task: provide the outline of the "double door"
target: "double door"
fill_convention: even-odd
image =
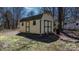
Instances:
[[[51,33],[52,31],[52,21],[44,20],[44,33]]]

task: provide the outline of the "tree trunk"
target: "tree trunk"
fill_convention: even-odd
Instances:
[[[64,12],[63,14],[64,10],[63,12],[63,7],[59,7],[58,10],[58,25],[57,34],[60,34],[63,29],[63,25],[64,17]]]

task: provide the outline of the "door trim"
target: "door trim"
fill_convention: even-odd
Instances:
[[[27,25],[27,21],[26,24],[26,32],[29,32],[30,32],[30,21],[28,21],[29,23],[28,27]],[[29,29],[28,31],[27,31],[27,27]]]

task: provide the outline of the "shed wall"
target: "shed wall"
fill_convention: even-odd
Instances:
[[[36,21],[36,25],[33,25],[33,20],[31,20],[28,21],[21,22],[20,23],[20,32],[26,32],[26,25],[27,27],[26,23],[27,22],[27,23],[30,22],[30,23],[29,26],[30,24],[30,29],[29,33],[41,34],[40,33],[40,20],[35,20],[34,21]],[[24,23],[24,26],[22,26],[22,23]]]
[[[20,24],[20,32],[26,32],[26,22],[24,22],[20,22],[19,26]],[[23,27],[22,24],[22,23],[23,23]]]
[[[43,14],[43,16],[41,20],[41,32],[43,35],[44,31],[44,20],[47,20],[52,22],[52,33],[53,31],[53,17],[51,15],[47,14]]]
[[[31,21],[30,22],[30,32],[33,33],[40,34],[40,20],[35,20],[36,21],[36,25],[33,25],[33,20]]]

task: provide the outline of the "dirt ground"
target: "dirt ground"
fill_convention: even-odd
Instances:
[[[66,42],[61,40],[59,40],[49,43],[42,42],[29,39],[30,38],[26,38],[19,36],[0,36],[0,51],[79,51],[79,43]],[[49,40],[50,40],[50,39],[49,38]]]
[[[0,35],[5,35],[10,36],[17,35],[15,34],[19,33],[18,29],[14,30],[6,30],[0,31]]]
[[[49,42],[49,43],[39,41],[33,40],[31,40],[33,39],[26,36],[26,37],[15,35],[20,32],[16,31],[18,30],[5,30],[1,32],[0,33],[0,51],[79,51],[79,42],[75,43],[76,42],[64,41],[59,39],[53,42]],[[51,38],[47,38],[50,40],[51,40]],[[52,36],[52,38],[53,38],[53,37]],[[39,39],[39,38],[38,37],[38,39]],[[43,39],[42,38],[42,40],[43,40]]]

